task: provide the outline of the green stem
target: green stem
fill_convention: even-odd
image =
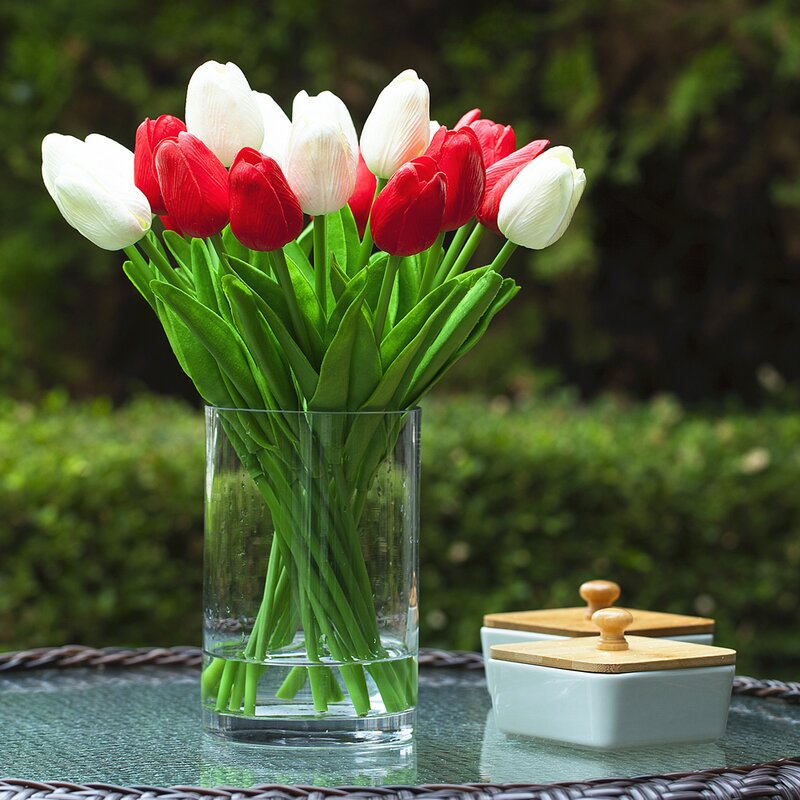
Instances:
[[[376,310],[374,333],[379,347],[382,340],[389,306],[397,272],[399,267],[400,260],[400,256],[390,255],[387,262],[381,286],[380,293]]]
[[[364,236],[359,250],[356,271],[360,271],[368,263],[372,250],[374,244],[371,232],[370,223],[370,217],[368,217]],[[386,186],[387,179],[379,178],[376,183],[376,189],[373,199],[373,203],[382,189]]]
[[[165,280],[174,285],[180,284],[175,271],[169,262],[155,245],[150,240],[146,235],[139,243],[142,248]],[[130,257],[129,247],[124,250]]]
[[[491,264],[492,269],[499,273],[501,272],[511,256],[517,248],[518,245],[508,240],[503,246]]]
[[[274,271],[286,299],[292,323],[299,341],[305,353],[308,357],[312,356],[310,344],[307,331],[300,311],[293,283],[292,283],[285,255],[282,248],[269,253]]]
[[[274,696],[280,699],[289,700],[293,699],[304,685],[307,679],[308,675],[306,668],[301,666],[295,666],[289,672]]]
[[[461,251],[469,235],[474,228],[475,222],[471,220],[456,231],[435,276],[437,285],[443,282]]]
[[[472,232],[467,242],[450,270],[447,274],[445,280],[452,278],[462,273],[467,266],[469,261],[477,248],[487,229],[479,223]]]
[[[327,318],[328,300],[328,260],[326,226],[326,219],[325,215],[314,216],[313,227],[314,247],[313,252],[314,260],[315,290],[325,318]]]
[[[431,288],[438,268],[438,259],[444,238],[446,232],[440,232],[434,244],[429,248],[420,286],[418,291],[417,302],[427,295]]]

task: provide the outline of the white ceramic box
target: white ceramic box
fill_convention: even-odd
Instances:
[[[712,741],[724,735],[734,672],[735,651],[716,647],[633,636],[625,638],[621,633],[632,617],[623,609],[607,609],[594,615],[601,627],[601,636],[496,646],[491,649],[492,701],[497,728],[504,733],[537,737],[582,746],[607,749],[659,744]]]

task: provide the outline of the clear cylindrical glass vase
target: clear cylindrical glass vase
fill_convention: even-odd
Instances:
[[[413,732],[417,694],[418,617],[417,606],[420,412],[282,412],[206,408],[207,467],[205,493],[204,606],[202,701],[205,726],[210,732],[233,740],[291,745],[394,743],[408,740]]]

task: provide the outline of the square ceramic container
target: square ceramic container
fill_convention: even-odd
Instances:
[[[703,645],[634,636],[621,639],[628,649],[600,650],[604,636],[492,646],[491,650],[492,700],[497,728],[505,733],[543,738],[588,747],[608,749],[646,745],[712,741],[724,735],[734,673],[735,651]],[[603,613],[625,611],[610,609]]]

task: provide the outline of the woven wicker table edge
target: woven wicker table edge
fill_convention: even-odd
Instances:
[[[60,781],[39,782],[9,777],[0,779],[0,800],[213,800],[306,800],[363,800],[368,797],[389,800],[490,800],[637,800],[738,800],[742,798],[782,798],[800,800],[800,758],[799,754],[771,762],[732,768],[621,779],[601,779],[567,783],[543,784],[424,784],[416,786],[350,786],[324,787],[304,785],[263,785],[251,787],[123,786],[93,783],[84,785]],[[199,667],[202,660],[202,649],[191,646],[152,648],[92,648],[81,644],[0,653],[0,673],[40,669],[91,667],[126,668],[140,666]],[[736,676],[733,693],[800,704],[800,683]],[[431,649],[420,649],[419,666],[481,670],[484,662],[480,653]]]

